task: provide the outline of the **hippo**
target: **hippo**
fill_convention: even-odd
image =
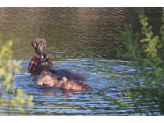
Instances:
[[[29,69],[29,73],[34,74],[39,74],[44,70],[49,71],[54,75],[60,78],[67,77],[65,78],[81,81],[85,81],[87,80],[86,77],[81,74],[74,72],[70,70],[64,69],[60,69],[56,70],[54,64],[53,66],[53,62],[50,59],[48,54],[45,53],[46,41],[47,40],[39,38],[37,39],[33,39],[31,43],[31,44],[35,50],[36,52],[34,56],[31,60],[29,64],[28,71]]]
[[[36,52],[32,59],[31,60],[29,64],[29,68],[28,66],[29,73],[34,74],[34,73],[37,74],[36,67],[37,63],[45,61],[50,62],[52,67],[55,69],[55,68],[52,61],[50,60],[49,55],[45,53],[46,41],[45,39],[33,39],[31,43],[31,44],[35,50]]]
[[[58,79],[60,78],[54,75],[49,71],[42,71],[40,75],[37,79],[36,84],[39,85],[46,85],[52,87],[56,84],[58,83]]]
[[[71,90],[84,91],[85,90],[86,91],[90,91],[95,90],[93,88],[86,84],[85,84],[81,81],[69,80],[65,77],[64,77],[56,84],[55,85],[56,87],[66,90]]]
[[[40,75],[37,80],[36,84],[39,85],[45,85],[51,87],[57,87],[64,90],[69,90],[84,91],[90,91],[94,90],[93,88],[88,85],[83,83],[82,81],[72,80],[67,79],[66,77],[60,78],[54,75],[49,71],[42,71]]]

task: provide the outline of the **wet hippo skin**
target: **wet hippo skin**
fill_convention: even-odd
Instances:
[[[71,90],[82,91],[86,90],[84,91],[88,91],[95,90],[89,86],[90,85],[85,84],[81,81],[69,79],[65,78],[67,77],[60,78],[54,75],[49,71],[42,71],[36,82],[37,85],[45,85],[51,87],[57,87],[64,90]]]
[[[63,77],[60,81],[59,80],[57,84],[55,84],[56,87],[66,90],[74,90],[81,91],[85,90],[86,91],[90,91],[95,90],[89,86],[90,85],[85,84],[81,81],[70,80],[65,77]]]
[[[81,81],[85,81],[87,80],[86,77],[81,74],[75,72],[70,70],[64,69],[54,69],[50,61],[46,60],[47,61],[42,61],[38,62],[36,66],[35,67],[36,69],[34,73],[37,74],[39,74],[43,71],[49,71],[56,76],[60,78],[67,77],[65,78],[72,79]]]
[[[37,68],[38,67],[40,67],[35,65],[38,65],[36,64],[40,62],[44,63],[42,62],[46,61],[50,62],[52,67],[55,69],[55,68],[52,61],[50,60],[49,55],[45,53],[46,41],[45,39],[33,39],[31,43],[31,44],[35,50],[36,52],[32,59],[31,60],[29,64],[29,68],[28,66],[29,73],[33,74],[37,72],[35,72]]]
[[[52,73],[53,74],[61,78],[65,77],[69,79],[77,80],[82,81],[86,81],[87,80],[86,77],[81,74],[75,72],[70,70],[64,69],[60,69],[56,70],[50,70]]]
[[[40,39],[40,38],[38,39],[33,39],[31,43],[36,52],[34,56],[31,60],[29,64],[29,68],[28,69],[31,74],[39,74],[44,70],[49,71],[56,76],[60,78],[65,77],[69,79],[77,80],[81,81],[85,81],[87,80],[86,77],[81,74],[75,72],[70,70],[64,69],[60,69],[56,70],[54,64],[53,66],[53,62],[50,59],[48,54],[45,53],[46,40],[44,39]]]

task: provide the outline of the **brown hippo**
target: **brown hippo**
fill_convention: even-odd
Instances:
[[[65,77],[64,77],[56,84],[55,85],[56,87],[66,90],[71,90],[84,91],[82,90],[90,91],[95,90],[89,86],[90,85],[85,84],[81,81],[77,81],[69,80]]]
[[[35,39],[33,40],[32,40],[31,44],[36,51],[35,55],[34,56],[31,60],[29,64],[28,71],[29,69],[29,73],[33,74],[34,73],[38,74],[36,72],[36,67],[37,63],[41,61],[41,62],[44,61],[50,62],[53,68],[55,69],[55,68],[52,61],[50,60],[49,55],[45,53],[46,41],[45,39]]]
[[[52,72],[46,71],[42,71],[40,75],[37,79],[36,84],[39,85],[44,85],[51,86],[51,87],[58,83],[58,80],[59,78],[51,73]]]
[[[47,71],[42,71],[40,75],[37,80],[36,84],[39,85],[44,85],[52,87],[53,86],[57,87],[64,90],[71,90],[82,91],[84,90],[89,91],[94,90],[94,89],[90,87],[91,86],[85,84],[81,81],[69,80],[65,77],[64,77],[61,79],[58,77],[52,74],[51,72]]]
[[[85,81],[87,80],[86,77],[78,73],[71,71],[72,70],[60,69],[56,70],[54,66],[52,61],[50,60],[49,55],[45,53],[46,40],[44,39],[33,39],[31,43],[33,47],[36,51],[36,53],[32,59],[31,60],[29,64],[29,68],[28,69],[31,74],[39,74],[44,70],[49,71],[56,76],[60,78],[65,77],[69,79],[77,80],[81,81]]]

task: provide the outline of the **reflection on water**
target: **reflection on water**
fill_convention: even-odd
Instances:
[[[92,71],[92,69],[96,63],[97,62],[87,62],[87,60],[81,59],[83,60],[73,59],[69,59],[65,61],[60,61],[54,62],[55,66],[59,68],[66,68],[68,67],[69,69],[77,71],[82,74],[86,76],[88,79],[85,83],[95,88],[95,91],[85,91],[75,92],[63,91],[57,88],[53,88],[49,87],[39,86],[35,84],[36,80],[34,77],[30,76],[30,75],[27,70],[28,69],[23,70],[18,74],[15,75],[16,79],[15,79],[17,86],[17,87],[21,87],[26,93],[29,93],[34,95],[34,100],[35,106],[31,107],[31,109],[29,108],[25,110],[30,113],[26,115],[116,115],[120,114],[125,115],[123,114],[127,112],[124,110],[119,110],[117,105],[109,105],[109,101],[105,101],[103,96],[99,96],[98,93],[99,90],[104,90],[106,96],[109,97],[113,97],[113,99],[118,99],[120,98],[116,96],[117,92],[118,94],[119,88],[115,86],[114,80],[110,80],[110,76],[113,76],[111,75],[106,75],[106,78],[103,77],[104,73],[103,71],[98,72]],[[23,68],[27,68],[29,60],[25,60],[23,64]],[[19,112],[14,112],[14,108],[10,111],[11,115],[19,115]],[[1,115],[5,115],[5,113]],[[118,65],[113,65],[116,66]]]
[[[135,8],[123,8],[97,7],[90,8],[88,7],[84,8],[80,7],[76,8],[62,8],[58,7],[44,8],[45,7],[39,8],[0,8],[0,31],[4,36],[8,37],[13,34],[15,38],[19,38],[20,40],[19,42],[15,42],[14,47],[15,54],[17,59],[25,58],[23,56],[32,56],[34,51],[30,45],[31,40],[37,38],[42,38],[46,39],[48,43],[47,50],[51,57],[58,58],[59,56],[75,58],[80,56],[83,53],[77,49],[76,43],[82,44],[86,49],[92,51],[94,55],[100,54],[102,57],[110,59],[117,58],[116,55],[117,48],[124,48],[122,44],[114,40],[114,35],[118,35],[118,31],[116,29],[117,25],[122,25],[125,23],[132,24],[134,33],[136,32],[140,32],[141,27],[138,16],[135,12]],[[148,18],[149,24],[153,26],[154,35],[160,35],[160,28],[162,21],[161,17],[162,13],[162,8],[145,8],[145,13]]]
[[[122,25],[125,23],[131,23],[133,27],[134,32],[140,31],[141,26],[137,15],[134,8],[88,8],[41,8],[0,8],[0,32],[2,33],[2,37],[5,41],[11,37],[12,39],[19,38],[19,42],[14,42],[13,51],[14,49],[14,59],[22,61],[22,67],[21,72],[15,75],[16,79],[15,80],[17,87],[21,87],[25,92],[34,95],[34,106],[30,108],[25,108],[27,112],[27,115],[127,115],[127,113],[134,110],[124,110],[116,104],[104,99],[106,97],[107,99],[112,98],[113,101],[121,101],[126,98],[126,102],[133,106],[132,100],[129,96],[121,97],[115,96],[119,93],[124,93],[119,90],[121,90],[120,83],[127,84],[127,80],[126,82],[123,77],[129,76],[134,77],[130,74],[134,71],[138,71],[132,66],[127,66],[124,64],[130,61],[112,60],[116,58],[117,48],[124,48],[122,44],[115,41],[113,36],[119,34],[116,30],[117,25]],[[43,38],[47,40],[46,54],[47,52],[53,61],[55,66],[57,69],[62,68],[74,70],[86,76],[88,80],[85,83],[96,89],[93,91],[68,92],[58,89],[58,88],[42,87],[35,84],[36,78],[30,76],[27,70],[29,61],[34,56],[34,50],[30,43],[34,38]],[[159,28],[161,25],[162,19],[161,21],[162,9],[160,8],[146,8],[145,13],[148,17],[149,24],[153,26],[153,35],[159,35]],[[93,57],[97,57],[100,55],[108,60],[101,59],[99,62],[88,62],[85,55],[83,54],[83,50],[78,48],[77,45],[85,47],[86,51],[84,52],[92,52]],[[116,73],[108,73],[106,74],[104,69],[95,70],[95,65],[101,67],[104,63],[108,63],[108,66],[113,69]],[[13,107],[8,107],[11,109],[9,113],[6,109],[1,115],[19,115],[19,112]],[[148,108],[145,104],[140,110],[144,112],[148,112]],[[96,93],[101,90],[104,90],[105,94],[104,96],[100,96]],[[128,85],[129,88],[136,88],[135,82],[133,82]],[[160,115],[158,110],[153,112]],[[136,111],[134,115],[140,115]],[[7,103],[3,104],[7,106]],[[142,78],[141,80],[140,79],[142,85]]]
[[[26,59],[22,64],[23,68],[20,73],[15,75],[16,79],[15,80],[17,87],[21,87],[25,93],[33,94],[34,98],[33,102],[36,104],[32,107],[28,108],[24,107],[27,112],[26,116],[27,115],[80,115],[78,116],[85,115],[94,115],[99,116],[103,115],[108,116],[125,115],[129,115],[128,112],[134,110],[127,110],[123,109],[117,105],[114,101],[121,101],[126,98],[126,102],[133,106],[133,102],[131,98],[126,96],[126,93],[120,91],[122,87],[118,86],[120,83],[125,84],[127,83],[124,79],[125,75],[122,76],[122,73],[130,73],[136,70],[130,66],[123,65],[126,61],[106,60],[100,60],[99,63],[100,67],[105,62],[111,63],[107,65],[113,69],[117,71],[118,74],[110,73],[105,74],[105,70],[96,71],[93,69],[95,64],[98,62],[90,62],[86,59],[67,59],[64,61],[54,61],[54,65],[58,68],[65,68],[76,71],[86,76],[88,80],[85,83],[96,89],[93,91],[82,91],[76,92],[64,91],[57,88],[47,87],[43,86],[39,86],[35,84],[37,78],[30,76],[27,70],[28,63],[31,59]],[[10,112],[4,111],[2,115],[21,115],[15,109],[14,107],[10,107]],[[102,96],[98,95],[98,91],[103,90],[105,94]],[[133,83],[129,84],[129,88],[134,88],[137,86]],[[125,97],[118,97],[116,94],[121,93],[125,94]],[[145,106],[140,109],[144,112],[147,112],[147,107]],[[153,111],[156,112],[159,116],[159,111]],[[134,115],[141,115],[136,112]],[[112,101],[108,100],[110,97]],[[103,100],[106,98],[107,100]]]

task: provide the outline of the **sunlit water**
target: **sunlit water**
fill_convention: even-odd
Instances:
[[[126,66],[125,63],[130,61],[114,60],[110,59],[122,59],[117,56],[117,50],[125,49],[122,43],[115,40],[114,37],[119,34],[116,29],[117,25],[132,24],[133,32],[141,32],[141,25],[138,16],[135,12],[135,8],[123,7],[124,8],[104,7],[95,7],[91,8],[87,7],[83,8],[82,7],[72,8],[60,8],[56,7],[46,8],[41,7],[41,8],[4,8],[0,8],[0,31],[2,34],[2,42],[12,39],[14,43],[13,48],[14,54],[13,59],[22,61],[22,68],[20,72],[15,74],[15,78],[16,88],[21,87],[24,92],[33,95],[34,99],[33,101],[35,105],[29,108],[25,107],[26,113],[25,115],[51,115],[51,116],[58,115],[97,115],[95,116],[103,115],[107,116],[114,115],[131,115],[127,113],[133,110],[134,103],[130,97],[126,96],[126,92],[121,92],[122,87],[119,84],[126,85],[130,88],[138,87],[133,80],[130,84],[123,78],[128,77],[134,78],[132,74],[135,71],[140,72],[132,66]],[[34,38],[43,38],[47,40],[46,54],[47,52],[53,61],[56,69],[64,68],[78,72],[86,76],[89,81],[83,82],[96,89],[93,91],[65,92],[57,88],[42,87],[35,84],[36,78],[30,75],[27,70],[29,63],[35,52],[30,43]],[[153,26],[152,30],[154,35],[159,35],[162,21],[161,17],[162,13],[162,8],[145,8],[145,14],[148,18],[149,25]],[[0,109],[3,113],[1,115],[24,115],[20,113],[18,109],[10,106],[6,103],[2,104],[8,106],[6,109]],[[126,98],[126,101],[132,108],[128,110],[118,106],[114,101],[121,101]],[[98,62],[88,62],[88,56],[84,55],[90,51],[93,57],[101,56],[101,60]],[[115,72],[107,74],[105,69],[101,68],[96,71],[95,66],[102,67],[106,63]],[[141,115],[146,115],[144,112],[148,111],[148,107],[145,105],[139,109],[144,113]],[[101,96],[97,94],[99,90],[103,90],[105,94]],[[123,93],[126,97],[118,97],[117,93]],[[158,110],[153,112],[157,115],[160,115]],[[132,115],[140,115],[137,111]],[[79,49],[78,46],[81,46],[85,49]],[[5,97],[10,99],[10,94]],[[104,100],[111,98],[113,101]],[[143,82],[141,78],[140,85]],[[15,41],[18,37],[18,42]],[[3,90],[1,90],[2,94]]]
[[[99,116],[103,115],[107,116],[128,115],[128,112],[134,110],[124,110],[117,105],[112,103],[113,102],[105,99],[105,98],[109,99],[110,97],[114,101],[123,101],[124,98],[127,99],[127,103],[134,105],[130,97],[127,97],[125,92],[121,92],[120,83],[127,83],[123,79],[124,77],[120,73],[126,73],[127,75],[136,70],[132,67],[123,64],[128,61],[105,60],[101,60],[98,62],[88,62],[88,59],[67,59],[63,61],[54,61],[54,65],[55,65],[57,69],[62,68],[68,69],[79,72],[87,77],[88,81],[84,82],[84,83],[89,85],[95,89],[94,91],[85,91],[71,92],[63,91],[55,87],[50,87],[40,86],[36,85],[36,78],[30,75],[27,70],[28,64],[30,60],[30,59],[24,61],[22,59],[22,65],[23,67],[20,73],[15,74],[16,80],[15,78],[16,88],[21,87],[23,91],[29,94],[33,94],[34,99],[33,101],[35,105],[29,108],[24,107],[26,111],[26,115],[48,115],[52,116],[61,115],[77,115],[81,116],[85,115],[90,116],[94,115]],[[108,66],[120,74],[109,73],[105,73],[105,70],[101,69],[96,72],[94,69],[96,64],[100,66],[109,62]],[[19,111],[15,110],[17,108],[9,107],[10,111],[3,111],[2,116],[7,115],[22,115]],[[102,96],[98,95],[98,91],[103,90],[105,94]],[[125,94],[125,97],[118,97],[116,94],[121,93]],[[137,111],[134,115],[141,115]],[[129,87],[136,87],[133,84]],[[146,107],[141,110],[146,110]]]

